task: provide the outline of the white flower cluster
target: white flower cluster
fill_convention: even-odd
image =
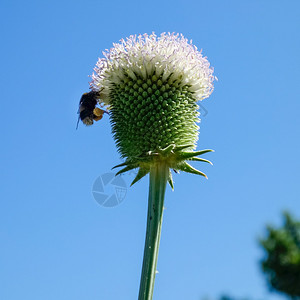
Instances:
[[[207,58],[202,56],[195,46],[181,35],[172,33],[163,33],[158,37],[153,33],[150,35],[133,35],[125,40],[123,38],[119,43],[113,44],[114,47],[103,52],[104,58],[99,58],[92,76],[91,87],[93,91],[100,91],[101,99],[104,103],[109,105],[110,102],[109,95],[112,84],[118,84],[123,83],[125,78],[131,78],[137,81],[137,76],[146,79],[155,75],[159,78],[161,75],[162,81],[167,81],[169,85],[176,81],[181,85],[186,85],[190,86],[190,91],[194,93],[195,99],[200,100],[208,97],[213,92],[213,81],[215,78],[213,75],[213,68],[211,68]]]

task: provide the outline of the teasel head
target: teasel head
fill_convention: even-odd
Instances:
[[[140,169],[132,185],[147,174],[153,164],[165,163],[169,168],[169,176],[168,181],[173,189],[173,183],[170,169],[179,170],[204,176],[205,174],[191,166],[187,161],[200,161],[210,163],[208,160],[197,157],[212,150],[195,151],[199,133],[199,107],[198,102],[206,98],[212,93],[214,80],[213,71],[208,61],[195,46],[181,35],[177,34],[164,33],[159,36],[153,34],[133,35],[113,45],[111,49],[103,52],[104,58],[99,59],[93,73],[90,85],[92,90],[98,92],[101,104],[106,106],[109,111],[114,138],[119,152],[125,162],[115,167],[124,167],[116,174],[120,174],[135,168]]]

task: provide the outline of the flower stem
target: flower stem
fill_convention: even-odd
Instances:
[[[163,162],[157,162],[150,167],[150,181],[149,192],[148,207],[147,226],[145,243],[143,263],[141,278],[139,295],[138,300],[152,300],[154,287],[155,278],[161,232],[162,221],[165,191],[169,172],[169,167]]]

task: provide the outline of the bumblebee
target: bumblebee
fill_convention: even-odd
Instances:
[[[104,113],[108,113],[106,111],[97,107],[96,108],[97,103],[97,99],[99,99],[99,93],[94,91],[90,91],[92,92],[84,93],[82,96],[79,103],[79,108],[78,113],[79,115],[76,130],[78,126],[80,120],[86,125],[92,125],[94,121],[98,121],[102,119]]]

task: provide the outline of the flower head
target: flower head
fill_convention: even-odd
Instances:
[[[140,167],[143,176],[153,161],[164,159],[171,168],[190,171],[185,159],[192,159],[191,153],[198,152],[183,152],[183,150],[191,150],[195,147],[198,136],[198,128],[199,117],[197,101],[207,98],[213,90],[213,71],[208,61],[195,46],[181,35],[177,34],[163,33],[159,37],[154,34],[134,35],[113,45],[114,47],[103,52],[104,57],[98,60],[90,85],[92,90],[99,93],[100,102],[108,106],[110,111],[112,128],[119,152],[126,158],[125,171],[131,168]],[[189,158],[183,157],[183,153],[189,153]]]
[[[130,79],[135,81],[139,78],[144,81],[154,76],[161,81],[170,85],[176,81],[180,87],[189,86],[188,90],[193,93],[193,97],[198,100],[201,100],[208,97],[213,90],[213,84],[214,76],[212,75],[213,71],[207,59],[199,52],[195,46],[181,35],[177,34],[164,33],[158,38],[154,33],[148,36],[147,34],[137,36],[133,35],[125,40],[123,39],[112,48],[103,52],[104,58],[99,59],[95,68],[95,72],[92,76],[91,88],[96,91],[101,91],[102,101],[107,104],[111,104],[110,92],[113,85],[123,83]]]

